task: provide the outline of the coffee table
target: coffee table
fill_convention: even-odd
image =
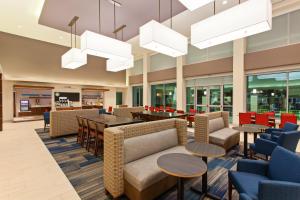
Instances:
[[[183,200],[184,198],[184,178],[190,178],[199,177],[203,175],[207,170],[207,165],[199,158],[192,155],[187,154],[175,153],[170,153],[172,154],[167,154],[159,157],[157,161],[157,164],[160,169],[165,173],[169,175],[174,176],[178,178],[177,187],[177,199],[179,200]]]
[[[202,157],[202,159],[207,165],[208,160],[208,156],[209,157],[215,158],[224,156],[226,154],[225,149],[213,144],[209,144],[194,142],[190,143],[189,143],[185,146],[187,151],[188,151],[195,155],[195,156]],[[222,199],[208,192],[207,173],[207,171],[202,177],[202,191],[195,187],[196,186],[192,187],[193,190],[199,193],[202,193],[202,200],[204,197],[208,197],[212,199]]]
[[[246,125],[235,127],[232,128],[235,130],[237,130],[244,133],[244,158],[248,158],[248,133],[253,133],[254,135],[254,142],[257,138],[257,134],[263,133],[264,130],[270,127],[267,126],[254,124],[244,124]]]

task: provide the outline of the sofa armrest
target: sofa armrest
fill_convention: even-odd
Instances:
[[[268,163],[264,161],[260,160],[256,160],[242,159],[243,160],[239,160],[237,164],[237,171],[251,173],[265,176],[267,174],[268,168]]]
[[[270,200],[295,199],[299,199],[300,195],[300,184],[298,183],[288,182],[278,181],[268,180],[264,180],[266,181],[261,181],[259,184],[259,199],[262,200]]]
[[[273,151],[278,145],[276,142],[260,138],[258,138],[255,142],[255,148],[254,150],[258,153],[262,153],[267,155],[271,155]]]
[[[183,119],[176,119],[175,124],[177,131],[179,144],[181,145],[185,145],[187,142],[187,121]]]
[[[270,134],[275,131],[280,132],[282,132],[284,130],[280,128],[269,128],[265,130],[265,133],[269,133]]]
[[[209,143],[209,116],[204,114],[196,114],[195,117],[195,140],[196,142],[205,143]]]
[[[239,200],[252,200],[252,198],[246,194],[245,193],[241,193],[240,195],[239,193]]]
[[[115,198],[119,197],[120,196],[124,193],[124,180],[123,176],[124,166],[124,131],[116,127],[112,128],[110,128],[104,129],[104,170],[103,168],[104,176],[104,186],[107,191]]]

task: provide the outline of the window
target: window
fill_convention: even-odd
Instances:
[[[187,87],[186,90],[186,110],[188,113],[190,109],[194,109],[195,92],[195,88],[191,87]]]
[[[176,83],[169,83],[171,84],[166,84],[152,85],[151,88],[151,105],[155,107],[158,107],[162,106],[166,107],[171,107],[176,109]]]
[[[123,98],[122,92],[116,92],[116,105],[122,105],[123,101],[122,96]]]
[[[288,109],[290,113],[293,113],[297,115],[297,118],[300,118],[300,72],[291,72],[290,74],[289,72],[288,89]]]
[[[134,107],[139,106],[143,106],[143,86],[134,86],[132,87],[133,99],[133,105]]]
[[[287,111],[286,107],[287,89],[287,73],[275,73],[277,74],[272,74],[252,75],[248,76],[247,103],[247,111],[254,111],[260,113],[268,112],[271,111],[275,111],[277,117],[279,117],[281,113]]]
[[[232,122],[232,116],[233,108],[232,110],[233,102],[233,85],[231,84],[227,84],[223,86],[223,109],[224,111],[228,111],[229,113],[230,118],[229,121]]]

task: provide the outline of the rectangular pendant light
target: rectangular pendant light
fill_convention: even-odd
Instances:
[[[87,54],[105,58],[112,59],[125,60],[130,59],[130,57],[132,53],[132,49],[131,44],[115,39],[96,33],[89,31],[85,31],[81,36],[81,48],[82,52]]]
[[[80,49],[74,48],[72,48],[64,54],[61,59],[62,68],[71,69],[75,69],[87,64],[87,55],[83,53],[82,52]]]
[[[179,0],[183,5],[191,11],[195,10],[196,9],[204,6],[210,3],[216,1],[214,0]]]
[[[106,69],[107,71],[116,72],[128,69],[133,67],[134,65],[134,58],[132,55],[131,58],[126,60],[109,59],[106,62]]]
[[[191,26],[191,44],[201,49],[207,48],[213,46],[231,41],[249,36],[267,31],[272,29],[272,5],[271,0],[249,0],[213,16],[199,22]]]
[[[187,54],[188,42],[188,38],[179,33],[169,28],[164,25],[157,22],[158,21],[151,20],[151,21],[140,27],[139,31],[140,33],[139,38],[141,47],[167,55],[172,57],[176,57],[180,56],[185,55]]]

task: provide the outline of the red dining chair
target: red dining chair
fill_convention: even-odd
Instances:
[[[287,113],[282,113],[281,116],[281,121],[279,127],[279,128],[283,128],[285,124],[285,123],[289,122],[292,123],[297,124],[297,116],[295,114]]]
[[[275,112],[273,111],[269,112],[265,112],[264,114],[268,115],[269,118],[269,122],[270,126],[275,127],[276,123],[275,125]]]
[[[255,124],[267,126],[271,127],[269,126],[271,126],[269,122],[269,116],[266,114],[256,114],[255,117]]]
[[[149,109],[151,112],[155,112],[155,108],[151,106],[150,105]]]
[[[160,108],[158,107],[156,107],[155,110],[155,112],[160,112]]]
[[[175,111],[175,109],[170,108],[169,111],[166,112],[174,113]]]
[[[251,124],[252,122],[252,113],[248,112],[246,113],[239,113],[239,125],[241,126],[245,124]]]
[[[184,114],[184,111],[182,110],[177,110],[176,113],[180,114]],[[179,118],[184,119],[187,117],[183,116]]]
[[[160,106],[159,108],[159,112],[164,112],[164,106]]]
[[[171,111],[171,107],[167,106],[165,110],[165,112],[170,112]]]
[[[108,113],[112,113],[113,111],[113,107],[111,106],[109,106],[108,111]]]
[[[190,109],[189,114],[187,118],[188,122],[189,122],[189,126],[192,127],[192,123],[194,122],[195,116],[197,112],[198,111],[194,109]]]
[[[145,110],[148,111],[149,110],[149,106],[147,105],[145,105]]]

